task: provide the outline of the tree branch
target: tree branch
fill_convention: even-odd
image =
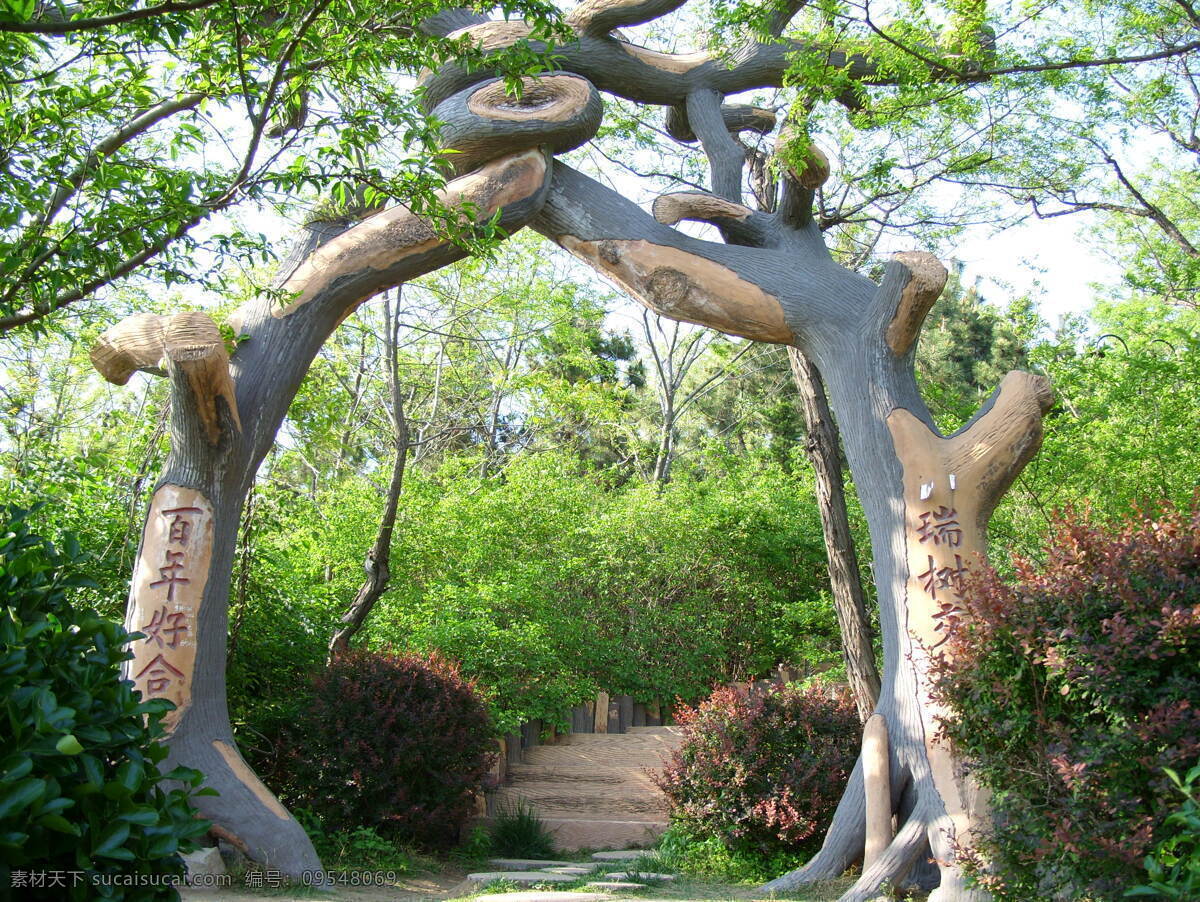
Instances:
[[[220,331],[211,318],[203,312],[193,311],[167,316],[139,314],[129,317],[102,333],[89,354],[95,368],[108,382],[125,385],[135,370],[162,376],[171,373],[185,384],[199,416],[205,437],[212,446],[218,443],[221,433],[221,418],[217,400],[223,400],[235,427],[241,429],[234,386],[229,367],[229,357]]]
[[[758,88],[780,87],[796,53],[814,49],[812,44],[791,40],[768,43],[747,43],[720,57],[709,53],[671,54],[651,50],[611,36],[599,37],[581,33],[577,42],[555,47],[556,61],[560,68],[586,77],[600,90],[638,103],[680,107],[695,90],[706,89],[727,96]],[[472,40],[481,51],[497,51],[527,40],[535,53],[547,50],[541,41],[531,41],[532,27],[522,22],[489,21],[452,33],[449,37]],[[422,78],[425,107],[432,108],[449,96],[493,74],[486,68],[470,70],[453,62]],[[873,63],[866,56],[834,50],[821,50],[829,67],[846,70],[852,77],[872,83],[890,83],[892,76],[879,76]]]
[[[720,94],[710,89],[700,89],[689,93],[686,104],[689,125],[699,139],[709,162],[713,193],[735,203],[741,204],[742,188],[742,176],[745,159],[744,151],[725,126]]]
[[[1159,51],[1143,54],[1107,57],[1095,59],[1072,59],[1055,62],[1034,63],[991,69],[981,69],[971,80],[984,80],[1001,75],[1044,72],[1126,65],[1172,58],[1185,55],[1200,49],[1200,41],[1193,41],[1186,44],[1170,46]]]
[[[808,4],[809,0],[775,0],[775,8],[772,12],[767,23],[767,33],[778,38],[798,13]]]
[[[701,221],[716,224],[730,220],[743,221],[754,215],[754,211],[740,204],[734,203],[707,193],[697,192],[679,192],[659,196],[653,201],[652,214],[657,221],[666,225],[674,225],[683,220]]]
[[[1200,257],[1200,252],[1164,212],[1147,198],[1141,192],[1128,178],[1114,157],[1102,150],[1105,160],[1113,170],[1122,186],[1136,199],[1150,219],[1189,256],[1195,258]]]
[[[530,225],[602,272],[658,313],[756,340],[792,344],[798,331],[821,331],[865,317],[876,288],[869,280],[846,271],[832,261],[816,229],[795,234],[786,255],[775,249],[700,241],[661,224],[632,202],[556,160],[550,196]]]
[[[947,269],[932,255],[927,253],[909,252],[896,254],[890,266],[907,270],[908,280],[900,294],[895,311],[888,326],[886,335],[888,345],[897,356],[904,356],[915,343],[928,312],[941,294],[948,276]]]
[[[215,5],[222,0],[172,0],[159,4],[107,16],[75,19],[69,17],[81,11],[81,6],[66,7],[61,10],[47,6],[42,12],[42,17],[25,22],[0,22],[0,32],[8,32],[57,36],[85,30],[95,30],[177,12],[188,12]]]
[[[434,266],[422,268],[421,264],[450,244],[449,239],[438,235],[428,223],[405,207],[396,206],[376,214],[322,243],[297,264],[280,288],[291,298],[284,306],[274,305],[270,314],[277,318],[289,316],[308,304],[328,299],[336,305],[339,315],[346,315],[364,300],[411,277],[414,266],[423,273]],[[540,150],[528,150],[490,162],[478,170],[451,182],[440,194],[440,202],[447,207],[472,209],[478,222],[485,222],[502,207],[506,218],[501,223],[516,228],[540,205],[547,186],[547,159]],[[236,330],[260,301],[250,301],[228,318]]]
[[[661,17],[685,4],[689,0],[583,0],[567,17],[567,24],[580,33],[595,37],[605,37],[615,29],[635,26]]]
[[[721,104],[721,111],[726,130],[735,135],[744,131],[753,131],[764,135],[773,131],[776,125],[776,109],[739,104]],[[692,143],[698,139],[689,122],[685,106],[673,106],[668,109],[665,124],[666,133],[672,138],[683,143]]]

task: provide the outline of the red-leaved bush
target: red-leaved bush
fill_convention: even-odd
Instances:
[[[991,572],[971,586],[962,615],[954,625],[937,673],[938,694],[954,714],[942,729],[973,764],[978,779],[993,790],[997,829],[982,849],[991,862],[976,875],[999,899],[1112,900],[1143,879],[1141,864],[1177,800],[1163,767],[1186,771],[1200,753],[1200,510],[1138,519],[1113,532],[1085,523],[1059,520],[1046,563],[1017,562],[1018,583],[1009,586]]]
[[[462,677],[457,666],[435,655],[427,657],[355,650],[341,657],[313,678],[313,703],[285,733],[276,782],[281,796],[292,806],[313,810],[327,830],[347,830],[369,825],[385,836],[406,839],[431,848],[456,843],[461,826],[473,810],[473,794],[481,788],[492,762],[495,747],[488,710],[472,684]]]
[[[854,706],[846,700],[830,700],[817,691],[779,685],[763,693],[749,693],[734,688],[720,688],[695,708],[683,707],[674,715],[683,729],[683,741],[656,782],[668,797],[672,820],[694,836],[719,838],[728,848],[768,856],[782,852],[804,851],[820,844],[857,756],[861,728]]]

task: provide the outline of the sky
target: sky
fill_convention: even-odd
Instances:
[[[1120,279],[1120,270],[1111,260],[1096,253],[1079,239],[1078,233],[1086,227],[1086,214],[1045,220],[1030,220],[994,235],[990,230],[972,229],[956,246],[954,256],[965,264],[964,276],[967,283],[980,279],[980,292],[985,298],[1001,302],[1027,294],[1035,299],[1043,317],[1054,326],[1063,315],[1087,313],[1097,295],[1096,284],[1114,284]]]

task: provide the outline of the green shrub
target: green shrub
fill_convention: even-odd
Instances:
[[[729,848],[718,836],[695,836],[679,823],[674,823],[661,835],[657,853],[658,864],[654,870],[662,872],[677,872],[699,879],[731,883],[760,884],[800,866],[806,856],[799,853],[777,852],[770,855]]]
[[[672,821],[694,838],[715,838],[732,850],[765,858],[815,850],[827,828],[858,754],[860,724],[854,707],[849,701],[828,699],[817,690],[788,686],[773,687],[764,693],[749,693],[733,688],[719,688],[696,708],[681,708],[675,715],[683,730],[683,741],[657,781],[669,800]]]
[[[490,852],[494,855],[513,858],[544,859],[552,858],[555,853],[553,837],[530,805],[523,800],[518,800],[514,805],[500,808],[494,815],[490,835]]]
[[[313,680],[312,702],[285,733],[274,782],[289,805],[311,809],[327,830],[335,833],[369,826],[385,839],[408,841],[432,848],[456,845],[461,827],[474,810],[474,796],[483,786],[497,748],[486,706],[471,684],[462,678],[456,666],[437,656],[426,657],[354,650],[318,673]]]
[[[1185,901],[1200,898],[1200,763],[1192,768],[1183,780],[1172,770],[1166,772],[1184,799],[1182,805],[1165,819],[1164,828],[1165,837],[1145,860],[1145,865],[1150,882],[1127,891],[1125,895]]]
[[[964,602],[964,614],[955,625],[937,678],[939,695],[954,716],[944,727],[950,739],[972,762],[978,779],[994,793],[995,832],[982,848],[992,863],[976,875],[1000,899],[1109,900],[1143,880],[1142,858],[1165,836],[1167,816],[1176,806],[1176,790],[1163,769],[1184,770],[1200,754],[1200,512],[1133,520],[1114,533],[1083,522],[1060,522],[1044,565],[1017,561],[1018,585],[1007,585],[993,573],[981,577]]]
[[[414,856],[396,842],[383,837],[372,827],[364,827],[328,832],[319,818],[309,809],[295,809],[294,814],[311,839],[324,867],[328,870],[360,870],[389,871],[400,874],[414,870]]]
[[[120,626],[72,604],[69,593],[90,583],[79,575],[87,563],[73,539],[64,539],[62,552],[28,530],[25,511],[11,508],[0,511],[0,704],[0,755],[0,879],[22,890],[21,899],[76,900],[109,899],[143,900],[179,898],[170,883],[184,871],[179,852],[191,850],[191,840],[208,829],[190,803],[191,789],[202,780],[199,772],[178,768],[163,778],[157,768],[168,752],[158,739],[162,734],[161,717],[173,705],[163,700],[141,701],[131,682],[120,678],[119,665],[133,656],[125,650],[131,636]],[[64,874],[63,884],[32,887],[29,873]],[[180,782],[185,788],[167,788],[164,778]],[[135,888],[113,884],[126,881],[147,884]]]

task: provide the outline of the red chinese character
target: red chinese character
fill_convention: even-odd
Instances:
[[[163,584],[167,585],[167,597],[169,601],[173,600],[175,585],[180,584],[189,584],[190,580],[179,575],[179,571],[184,570],[184,551],[165,551],[167,563],[159,568],[160,572],[160,579],[149,584],[152,589]]]
[[[956,593],[961,592],[963,579],[969,568],[964,564],[960,555],[956,554],[953,568],[949,566],[938,568],[932,555],[928,556],[928,570],[918,576],[922,581],[924,590],[929,593],[932,598],[937,599],[937,589],[949,589]]]
[[[201,508],[195,507],[183,507],[161,511],[164,516],[175,515],[169,525],[168,542],[186,546],[191,533],[192,523],[183,515],[188,514],[199,514],[203,512]]]
[[[962,532],[957,516],[957,510],[941,506],[935,511],[928,511],[920,514],[921,524],[918,529],[918,536],[922,543],[931,539],[935,545],[945,544],[950,547],[957,547],[961,544]]]
[[[164,647],[164,635],[168,637],[167,647],[174,648],[178,646],[180,639],[179,633],[185,633],[189,630],[186,624],[182,623],[186,618],[186,614],[182,612],[169,612],[164,604],[159,610],[155,611],[150,623],[141,627],[141,631],[146,634],[146,641],[155,641],[160,648]]]
[[[166,661],[162,654],[159,654],[135,675],[135,680],[147,676],[147,695],[153,695],[161,693],[172,683],[174,678],[178,678],[181,683],[185,675]]]

